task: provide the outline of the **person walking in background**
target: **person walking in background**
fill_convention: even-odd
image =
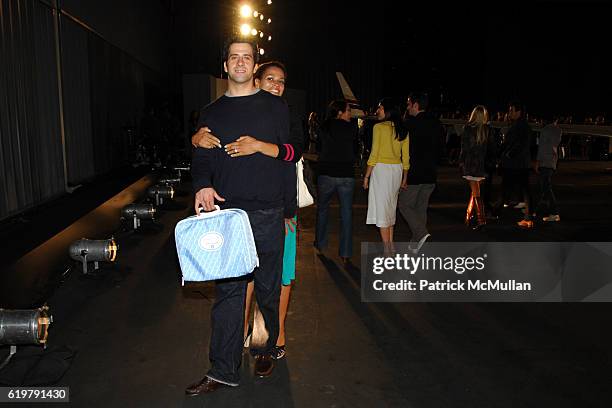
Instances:
[[[552,122],[545,126],[540,133],[535,171],[538,175],[538,182],[540,195],[536,209],[536,214],[541,217],[544,222],[558,222],[560,219],[555,196],[552,186],[552,176],[556,170],[558,159],[558,147],[561,141],[562,135],[562,131],[558,124],[558,119],[556,116]]]
[[[289,144],[274,144],[258,140],[250,136],[242,136],[236,141],[225,146],[225,150],[233,157],[247,156],[253,154],[258,153],[285,161],[297,162],[302,156],[302,127],[298,120],[292,116]],[[272,358],[277,359],[284,357],[286,340],[285,331],[285,324],[289,303],[292,283],[295,279],[295,262],[297,246],[297,216],[290,219],[285,219],[285,236],[282,279],[279,310],[279,333],[275,348],[272,352]],[[254,83],[256,87],[280,97],[284,94],[287,76],[287,70],[282,62],[270,61],[260,65],[254,75]],[[192,144],[199,147],[212,148],[219,145],[218,139],[212,134],[208,128],[201,128],[192,138]],[[247,284],[244,330],[245,346],[248,346],[249,324],[252,299],[254,284],[252,280]]]
[[[319,136],[321,149],[319,153],[318,168],[318,196],[315,239],[314,245],[317,250],[324,251],[328,245],[328,215],[329,205],[333,195],[337,192],[340,204],[340,234],[339,255],[345,265],[349,263],[352,255],[352,206],[355,180],[354,180],[357,138],[358,129],[356,125],[351,122],[351,108],[345,100],[334,100],[328,106],[326,119],[322,125]]]
[[[407,184],[400,189],[398,205],[400,212],[408,224],[412,232],[412,237],[411,241],[418,242],[417,251],[430,236],[427,227],[427,211],[430,197],[435,187],[437,179],[437,167],[440,145],[443,133],[442,124],[436,116],[427,112],[428,98],[425,93],[412,93],[407,100],[407,109],[404,117],[409,136],[410,165],[407,176]]]
[[[495,152],[492,146],[495,142],[490,126],[488,124],[489,119],[487,110],[483,105],[478,105],[473,110],[463,132],[461,140],[461,152],[459,158],[459,164],[462,170],[463,178],[467,180],[469,184],[471,192],[465,218],[465,223],[468,227],[472,224],[474,212],[476,213],[476,222],[475,229],[482,227],[486,224],[485,209],[483,200],[481,197],[481,184],[487,176],[486,164],[495,158]]]
[[[391,99],[384,99],[380,102],[376,113],[377,119],[383,121],[373,126],[373,138],[372,149],[368,159],[366,171],[363,181],[363,188],[368,190],[368,208],[366,224],[374,224],[378,227],[386,254],[394,252],[393,243],[394,227],[396,219],[396,212],[400,187],[406,185],[409,166],[409,151],[408,132],[401,119],[399,107],[392,105]]]
[[[511,196],[514,190],[518,188],[520,196],[525,203],[524,211],[525,215],[523,220],[519,221],[518,225],[523,228],[529,228],[533,227],[533,222],[531,218],[532,202],[529,186],[529,172],[531,165],[531,156],[530,152],[531,146],[532,130],[525,117],[525,109],[519,102],[510,102],[508,115],[511,122],[501,147],[501,158],[500,162],[502,169],[502,196],[500,201],[497,206],[497,213],[499,214],[504,204],[510,202]]]

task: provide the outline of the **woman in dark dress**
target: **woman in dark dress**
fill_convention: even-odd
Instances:
[[[483,105],[479,105],[474,108],[464,129],[461,140],[461,150],[459,161],[463,176],[469,184],[471,192],[465,218],[465,222],[469,227],[473,222],[475,212],[476,216],[475,224],[474,228],[477,229],[485,225],[486,221],[484,204],[480,193],[482,181],[486,178],[487,174],[486,167],[487,163],[494,159],[494,150],[492,147],[494,140],[492,132],[488,123],[489,119],[487,110]]]

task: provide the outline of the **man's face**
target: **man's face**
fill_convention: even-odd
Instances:
[[[512,106],[510,106],[509,109],[509,118],[514,121],[519,119],[521,115],[521,111]]]
[[[419,110],[419,104],[415,102],[412,101],[411,98],[408,98],[407,101],[407,111],[410,116],[415,116],[418,114]]]
[[[224,70],[228,75],[229,79],[236,83],[242,84],[252,81],[253,75],[256,69],[256,65],[254,61],[254,51],[249,43],[232,43],[229,48],[228,58],[224,65]]]
[[[346,121],[346,122],[350,122],[351,118],[351,107],[348,105],[347,104],[345,111],[340,114],[339,119]]]

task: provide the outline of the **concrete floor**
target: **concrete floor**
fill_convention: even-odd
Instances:
[[[73,272],[48,302],[55,319],[50,332],[50,346],[67,345],[78,351],[69,370],[57,385],[70,386],[72,407],[394,407],[608,407],[612,404],[610,351],[612,303],[503,304],[499,303],[365,303],[360,300],[360,267],[343,268],[334,253],[337,246],[337,205],[332,206],[332,247],[325,257],[313,252],[315,207],[301,210],[296,281],[287,322],[287,358],[280,361],[271,379],[255,379],[252,374],[253,360],[246,353],[243,361],[241,386],[205,396],[185,398],[184,386],[201,377],[208,367],[209,318],[214,292],[212,283],[181,285],[172,232],[176,222],[191,213],[190,196],[177,197],[177,210],[164,212],[159,220],[163,227],[119,236],[120,251],[118,262],[97,278],[86,278]],[[563,222],[526,231],[513,227],[520,214],[507,211],[507,218],[481,232],[468,231],[461,223],[467,191],[455,168],[441,168],[440,182],[432,201],[430,216],[431,231],[435,240],[609,241],[612,217],[608,210],[612,182],[611,163],[563,163],[556,181]],[[359,242],[379,240],[376,228],[365,225],[366,195],[357,188],[354,207],[355,265],[359,265]],[[397,241],[407,240],[410,233],[400,217],[397,227]]]

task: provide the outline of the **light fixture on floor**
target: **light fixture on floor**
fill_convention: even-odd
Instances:
[[[162,205],[164,198],[172,199],[174,195],[174,190],[172,186],[164,185],[156,185],[148,188],[147,193],[148,197],[155,198],[156,207]]]
[[[133,227],[135,231],[140,227],[141,223],[140,221],[144,219],[153,220],[155,216],[156,211],[155,207],[151,204],[141,203],[133,203],[124,207],[121,212],[122,218],[126,219],[133,219]]]
[[[179,179],[180,178],[182,178],[182,173],[183,171],[188,172],[190,171],[190,164],[188,163],[181,163],[173,167],[173,170],[177,171]]]
[[[175,177],[167,176],[169,177],[164,177],[160,179],[159,178],[159,183],[164,185],[168,185],[173,186],[181,183],[181,178],[179,177]]]
[[[16,352],[16,345],[41,345],[46,346],[49,327],[53,319],[48,313],[48,307],[44,306],[36,309],[16,310],[0,309],[0,345],[10,345],[10,352],[6,359],[0,365],[0,370],[5,366]]]
[[[84,275],[88,273],[88,262],[94,262],[94,270],[99,269],[99,262],[114,262],[117,256],[118,247],[113,238],[102,240],[91,240],[83,238],[70,245],[69,252],[70,257],[74,260],[82,262]]]

